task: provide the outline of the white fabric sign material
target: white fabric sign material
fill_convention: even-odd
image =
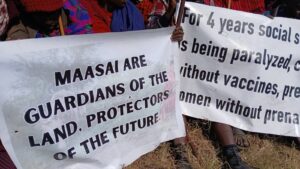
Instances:
[[[177,44],[171,42],[170,37],[172,29],[162,29],[157,31],[130,32],[122,33],[62,37],[6,42],[0,44],[1,55],[0,60],[1,91],[0,100],[0,135],[2,141],[17,167],[21,169],[51,169],[55,168],[64,169],[100,169],[121,168],[130,163],[142,155],[154,149],[161,143],[185,135],[181,112],[178,111],[175,92],[176,82],[174,73],[173,58],[178,56]]]
[[[182,21],[185,34],[184,40],[180,44],[180,56],[177,67],[181,83],[179,95],[180,102],[184,113],[189,116],[228,124],[246,130],[265,133],[290,136],[300,136],[299,114],[300,96],[300,22],[297,20],[282,18],[277,18],[271,19],[265,16],[207,6],[194,3],[187,3]]]

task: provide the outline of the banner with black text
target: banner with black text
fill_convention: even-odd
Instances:
[[[180,55],[177,67],[181,83],[178,95],[184,114],[190,116],[228,124],[246,130],[265,133],[290,136],[300,136],[299,114],[300,96],[300,21],[291,19],[281,18],[277,18],[271,19],[264,16],[220,8],[207,6],[188,2],[186,5],[182,21],[185,34],[184,40],[180,44]]]
[[[173,58],[178,55],[177,44],[170,41],[171,28],[152,31],[144,31],[108,34],[59,37],[51,38],[15,41],[0,43],[0,73],[1,77],[0,92],[0,134],[1,140],[18,169],[81,169],[85,168],[92,169],[110,169],[121,168],[129,164],[142,155],[154,149],[161,143],[185,135],[181,112],[178,111],[175,92],[177,82],[174,73]]]

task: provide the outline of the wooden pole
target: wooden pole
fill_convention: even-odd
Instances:
[[[176,24],[176,27],[180,27],[182,18],[183,16],[184,8],[185,4],[185,0],[181,0],[179,10],[178,16]]]
[[[63,36],[65,35],[63,23],[61,14],[59,17],[59,25],[60,35]]]
[[[64,27],[62,19],[62,15],[60,15],[59,18],[59,25],[60,35],[63,36],[65,35]],[[64,4],[65,1],[66,0],[62,0]]]
[[[228,3],[228,9],[231,9],[232,0],[229,0]]]

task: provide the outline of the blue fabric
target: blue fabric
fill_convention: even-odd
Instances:
[[[112,14],[111,31],[114,32],[119,32],[137,30],[141,30],[145,29],[143,16],[142,15],[135,5],[130,1],[132,0],[127,0],[127,1],[124,7],[115,9]]]

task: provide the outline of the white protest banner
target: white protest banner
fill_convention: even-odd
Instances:
[[[179,95],[180,102],[184,113],[189,116],[225,123],[246,130],[257,132],[267,133],[290,136],[300,136],[299,114],[300,96],[300,22],[297,20],[282,18],[277,18],[271,19],[262,15],[258,15],[215,7],[211,7],[194,3],[187,3],[182,20],[182,25],[185,31],[185,35],[184,39],[180,44],[180,58],[178,62],[177,72],[180,74],[181,84]]]
[[[5,42],[0,44],[0,73],[1,77],[0,92],[0,134],[2,142],[9,153],[18,169],[51,169],[55,168],[64,169],[96,169],[100,168],[109,169],[121,168],[129,164],[140,156],[154,149],[161,143],[185,135],[181,112],[176,110],[176,97],[175,92],[176,82],[173,65],[173,57],[178,55],[177,44],[170,41],[171,29],[160,29],[162,30],[93,35],[74,36]]]

